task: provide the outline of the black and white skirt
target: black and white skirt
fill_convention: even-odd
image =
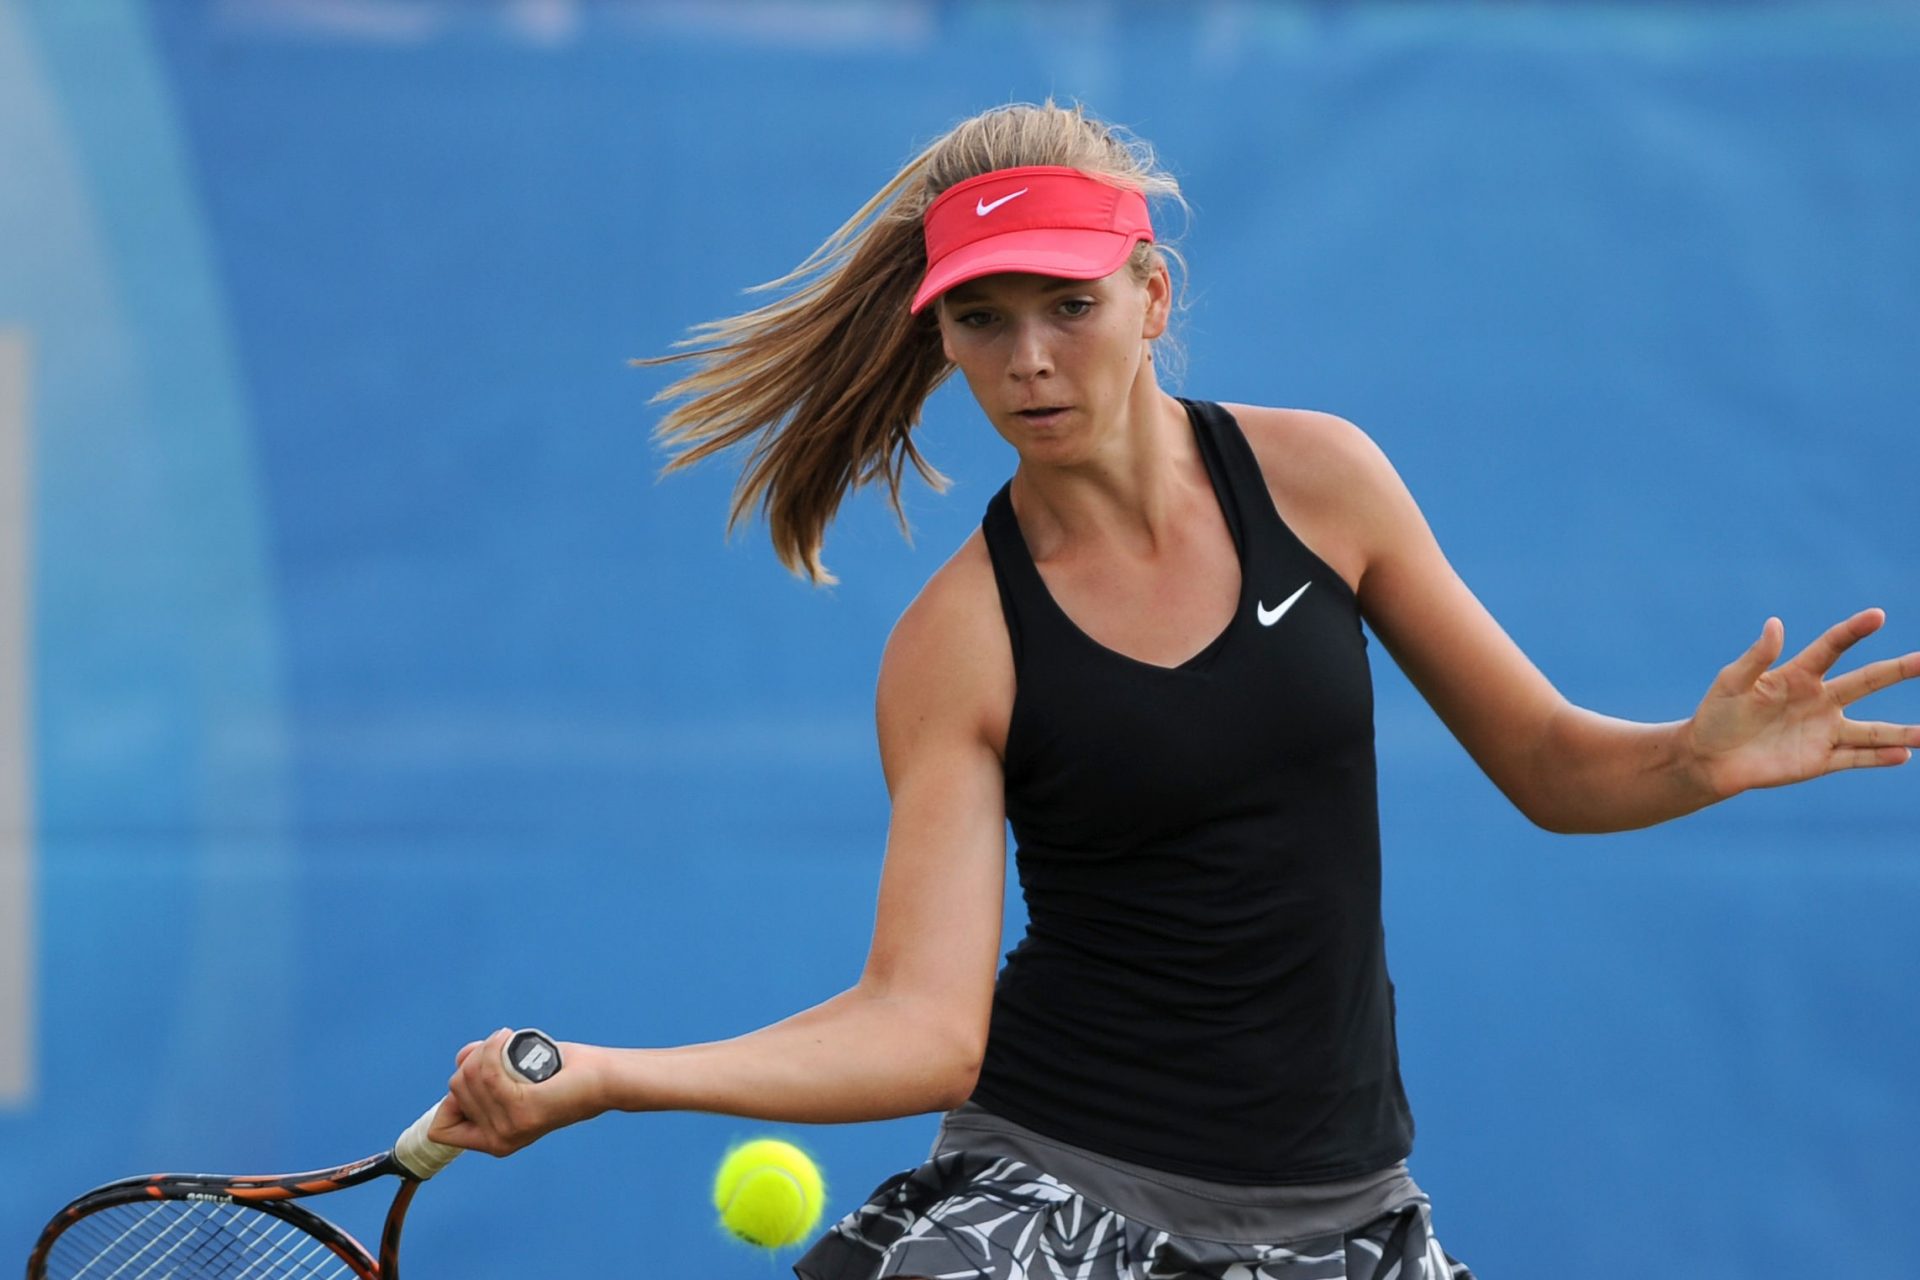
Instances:
[[[1400,1167],[1329,1188],[1237,1188],[1147,1170],[1038,1136],[970,1106],[950,1114],[929,1161],[887,1179],[793,1265],[798,1280],[881,1280],[890,1276],[944,1280],[1473,1280],[1470,1270],[1447,1255],[1433,1236],[1429,1201]]]

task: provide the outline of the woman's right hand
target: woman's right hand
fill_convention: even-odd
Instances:
[[[604,1051],[597,1046],[569,1043],[558,1045],[566,1069],[535,1085],[509,1069],[503,1053],[513,1031],[503,1028],[483,1040],[468,1043],[456,1054],[456,1068],[448,1084],[449,1092],[426,1136],[436,1141],[497,1156],[509,1155],[557,1129],[604,1112]]]

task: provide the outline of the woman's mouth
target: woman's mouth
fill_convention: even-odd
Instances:
[[[1065,406],[1047,406],[1029,409],[1017,410],[1016,414],[1031,425],[1040,426],[1052,425],[1060,420],[1070,410]]]

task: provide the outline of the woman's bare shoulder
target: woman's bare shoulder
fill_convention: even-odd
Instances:
[[[1298,536],[1353,587],[1361,581],[1378,537],[1371,525],[1379,500],[1399,484],[1384,454],[1363,430],[1340,415],[1316,410],[1225,404],[1242,427],[1280,516]]]
[[[1014,675],[1011,648],[991,560],[981,531],[977,527],[904,610],[888,641],[882,663],[879,694],[884,716],[889,707],[914,709],[910,714],[960,715],[998,748],[1003,746],[1011,707]]]
[[[1338,414],[1317,410],[1232,404],[1222,406],[1234,415],[1260,462],[1270,487],[1285,486],[1305,496],[1333,487],[1337,489],[1385,461],[1380,449],[1360,427]]]
[[[958,631],[975,634],[982,630],[1005,630],[1001,619],[996,578],[982,530],[976,527],[942,566],[929,579],[906,609],[897,627],[929,628],[946,635]]]

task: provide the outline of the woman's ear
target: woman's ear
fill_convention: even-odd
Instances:
[[[1168,269],[1164,263],[1158,263],[1145,283],[1149,301],[1145,312],[1142,338],[1149,340],[1157,339],[1167,330],[1170,320],[1173,293]]]
[[[957,364],[949,339],[949,329],[943,318],[945,305],[943,299],[936,299],[930,309],[940,340],[943,356],[949,364]]]

